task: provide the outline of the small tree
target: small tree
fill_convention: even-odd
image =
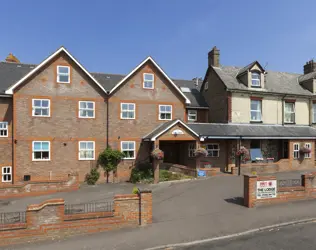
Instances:
[[[106,173],[107,177],[107,182],[108,184],[109,174],[110,172],[116,170],[117,168],[117,166],[124,156],[124,155],[121,151],[117,150],[113,150],[109,147],[108,147],[101,153],[100,154],[98,160],[99,165],[103,168]]]

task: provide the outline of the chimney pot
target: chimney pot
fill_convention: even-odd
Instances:
[[[311,60],[307,62],[306,63],[303,68],[304,70],[304,74],[307,74],[312,72],[316,72],[316,62],[313,61],[315,60]]]
[[[209,68],[210,66],[219,67],[220,65],[220,51],[215,45],[210,52],[208,54],[208,64]]]

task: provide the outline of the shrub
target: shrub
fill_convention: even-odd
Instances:
[[[160,170],[159,175],[159,180],[162,181],[167,181],[171,179],[172,173],[167,170]]]
[[[139,191],[137,187],[134,187],[132,191],[132,194],[138,194]]]
[[[93,168],[89,171],[91,172],[87,174],[85,178],[86,181],[88,185],[95,185],[95,184],[98,180],[100,176],[100,174],[96,168]]]
[[[104,170],[106,172],[107,178],[107,184],[108,182],[109,172],[110,172],[117,169],[117,166],[124,156],[124,155],[121,151],[117,150],[113,150],[109,147],[108,147],[99,155],[98,162]]]
[[[149,163],[138,164],[135,168],[132,169],[130,181],[133,183],[135,183],[139,182],[143,180],[148,180],[153,178],[153,174],[152,165]]]

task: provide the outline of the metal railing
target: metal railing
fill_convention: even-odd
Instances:
[[[277,180],[278,187],[293,187],[302,186],[302,179],[288,179],[284,180]]]
[[[26,212],[9,212],[5,213],[0,213],[0,225],[10,224],[21,223],[25,223],[26,221]]]
[[[91,203],[73,204],[66,204],[65,207],[65,214],[80,214],[84,213],[103,212],[111,212],[113,211],[112,206],[112,202],[97,202],[95,203]]]

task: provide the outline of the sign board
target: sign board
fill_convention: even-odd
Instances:
[[[174,135],[178,135],[182,134],[183,136],[184,132],[183,131],[179,129],[176,129],[172,131],[173,136]]]
[[[266,181],[257,181],[257,188],[256,197],[257,199],[261,199],[276,198],[277,196],[277,181],[275,180],[270,180]]]
[[[198,177],[206,177],[206,171],[202,170],[198,170]]]

